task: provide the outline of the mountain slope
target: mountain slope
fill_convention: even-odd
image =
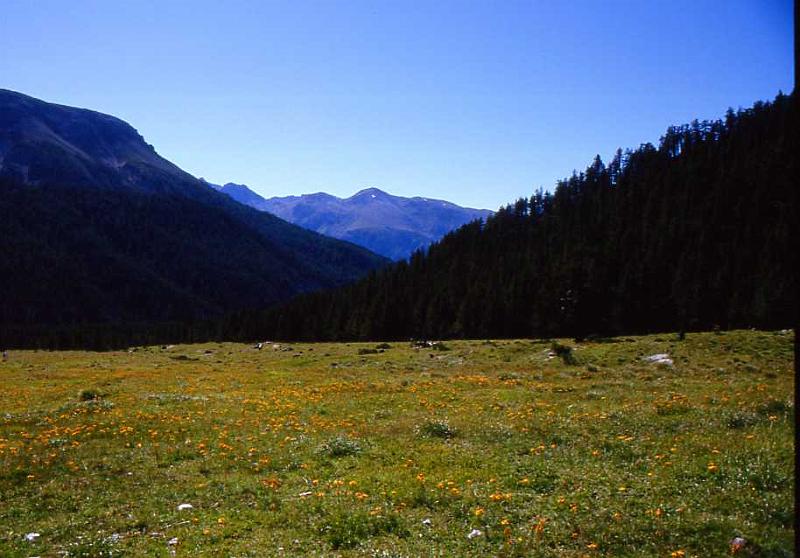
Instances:
[[[576,336],[739,327],[782,328],[795,326],[797,313],[796,268],[797,171],[797,107],[794,93],[735,113],[730,110],[724,120],[669,128],[658,147],[648,144],[624,153],[620,150],[607,167],[598,157],[587,170],[559,183],[553,194],[539,192],[499,211],[482,226],[471,223],[450,234],[423,255],[418,254],[342,289],[304,296],[284,306],[260,314],[233,317],[219,327],[223,334],[247,323],[243,338],[314,340]]]
[[[115,117],[88,110],[48,103],[19,93],[0,89],[0,177],[11,181],[30,185],[53,186],[133,187],[139,190],[156,191],[181,191],[186,194],[186,185],[195,183],[194,178],[158,155],[130,125]]]
[[[95,112],[47,103],[15,92],[0,89],[0,273],[3,278],[3,299],[0,305],[0,325],[10,326],[208,319],[226,312],[274,304],[302,292],[342,285],[384,264],[385,260],[360,247],[320,235],[237,203],[159,156],[132,127],[118,119]]]
[[[493,213],[488,210],[466,208],[441,200],[422,198],[407,198],[391,195],[376,188],[365,189],[348,198],[344,199],[323,193],[265,199],[243,185],[230,183],[222,186],[220,190],[240,202],[314,231],[363,246],[374,252],[396,260],[405,259],[418,249],[426,247],[446,234],[464,224],[477,219],[484,219]]]

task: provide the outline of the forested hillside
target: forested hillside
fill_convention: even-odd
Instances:
[[[797,111],[794,96],[779,95],[773,102],[757,102],[750,110],[729,111],[723,120],[697,122],[668,129],[657,147],[647,143],[634,150],[619,151],[606,166],[598,156],[586,170],[560,182],[552,194],[540,191],[503,209],[483,223],[477,220],[446,236],[425,254],[420,253],[342,289],[299,297],[287,305],[262,312],[240,313],[227,319],[212,335],[226,338],[322,340],[481,337],[570,336],[726,327],[783,327],[794,323],[796,303],[795,236],[797,214]]]
[[[354,244],[328,238],[240,204],[218,192],[158,155],[135,129],[115,117],[87,110],[52,104],[19,93],[0,89],[0,338],[0,347],[104,347],[134,342],[133,331],[148,332],[144,339],[160,339],[166,326],[154,324],[219,318],[235,310],[260,308],[286,301],[299,293],[344,285],[389,262]]]

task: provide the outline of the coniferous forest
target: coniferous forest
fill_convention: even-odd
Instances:
[[[618,151],[607,164],[597,156],[587,169],[559,182],[552,193],[540,190],[503,208],[487,220],[469,223],[411,258],[370,273],[366,278],[341,288],[302,295],[283,305],[237,312],[219,320],[201,322],[69,324],[1,328],[0,343],[6,347],[77,348],[106,349],[131,345],[219,340],[396,340],[414,338],[587,337],[651,332],[750,327],[777,328],[793,326],[796,317],[795,230],[797,215],[797,108],[794,93],[738,111],[729,110],[723,120],[698,122],[669,128],[657,146],[647,143],[634,150]]]
[[[618,151],[607,165],[597,156],[587,169],[559,182],[553,193],[539,191],[501,209],[484,223],[477,221],[459,228],[429,249],[342,289],[299,297],[288,304],[268,311],[239,313],[218,324],[218,337],[241,339],[340,340],[557,336],[584,337],[596,335],[743,327],[776,328],[794,325],[796,313],[795,230],[797,215],[797,109],[794,95],[779,94],[773,102],[758,102],[750,109],[728,112],[723,120],[698,122],[669,128],[657,146],[647,143],[634,150]]]

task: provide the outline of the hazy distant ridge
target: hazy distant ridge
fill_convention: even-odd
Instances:
[[[395,260],[404,259],[416,250],[442,238],[447,233],[469,222],[491,216],[492,210],[465,208],[444,200],[418,197],[409,198],[391,195],[377,188],[367,188],[348,198],[341,198],[325,193],[318,193],[265,199],[243,185],[228,183],[218,189],[241,203],[273,214],[290,222],[329,236],[358,244],[374,252]]]

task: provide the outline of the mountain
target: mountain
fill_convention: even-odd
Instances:
[[[383,258],[353,244],[328,238],[238,203],[159,156],[130,125],[114,117],[92,111],[53,104],[11,91],[0,89],[0,276],[4,277],[0,308],[1,344],[25,338],[26,328],[98,323],[109,324],[209,319],[231,311],[268,306],[300,293],[342,285],[386,264]]]
[[[446,234],[464,224],[477,219],[484,219],[493,213],[488,210],[465,208],[446,201],[419,197],[407,198],[391,195],[377,188],[365,189],[348,198],[344,199],[323,193],[265,199],[243,185],[228,183],[219,189],[238,201],[261,211],[266,211],[290,222],[332,237],[352,242],[394,260],[405,259],[418,249],[426,247]]]
[[[221,336],[297,340],[410,339],[586,336],[723,328],[794,328],[797,316],[797,250],[795,233],[798,210],[798,118],[796,93],[735,112],[730,109],[723,120],[698,122],[669,128],[658,146],[644,144],[635,150],[619,151],[607,166],[597,157],[585,171],[559,182],[553,193],[537,192],[498,211],[483,224],[471,223],[444,237],[425,253],[394,264],[342,289],[302,296],[284,306],[228,320],[219,327]]]

